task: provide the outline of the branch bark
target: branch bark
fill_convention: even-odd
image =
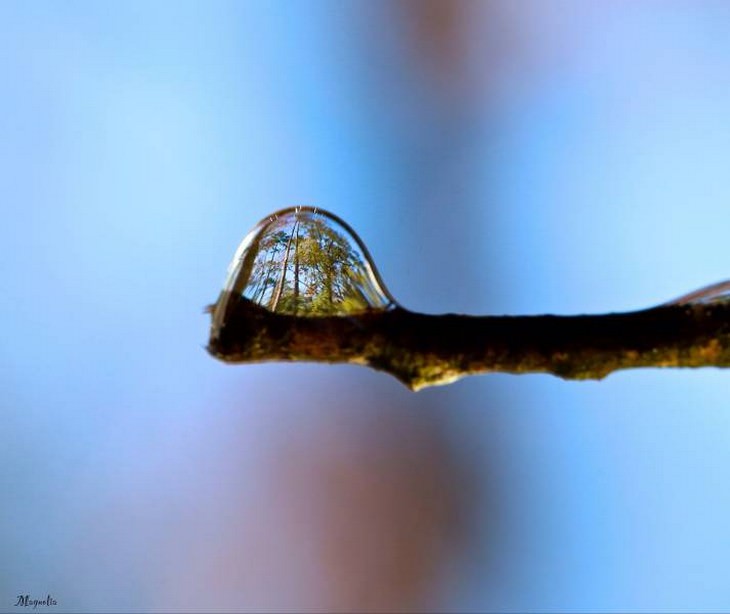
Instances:
[[[468,375],[491,372],[528,373],[549,373],[565,379],[601,379],[615,370],[643,367],[730,367],[730,304],[660,306],[640,311],[599,315],[555,316],[506,316],[424,315],[398,307],[385,311],[374,311],[346,317],[303,317],[275,314],[239,296],[223,294],[211,312],[222,306],[226,313],[215,314],[208,350],[214,357],[229,363],[251,363],[269,361],[299,361],[360,364],[389,373],[413,390],[451,382]]]

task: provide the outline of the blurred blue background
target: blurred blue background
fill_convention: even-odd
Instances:
[[[642,308],[730,276],[727,235],[730,224],[730,5],[723,2],[490,2],[486,3],[26,2],[0,2],[0,194],[2,198],[1,398],[0,611],[13,611],[18,594],[55,597],[59,611],[435,610],[466,611],[727,611],[730,607],[730,414],[727,373],[716,370],[621,372],[602,382],[571,383],[545,376],[489,375],[413,394],[387,376],[353,366],[289,365],[225,366],[205,354],[209,319],[201,309],[216,299],[229,260],[242,236],[262,217],[281,207],[311,203],[339,214],[361,234],[392,293],[407,307],[425,312],[578,313]]]

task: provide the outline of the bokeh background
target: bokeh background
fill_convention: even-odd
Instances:
[[[730,4],[723,2],[22,2],[0,2],[0,166],[2,271],[0,367],[0,611],[13,611],[18,594],[57,599],[56,611],[727,611],[730,607],[730,402],[728,374],[717,370],[623,372],[600,382],[571,383],[545,376],[488,375],[413,394],[387,376],[352,366],[288,365],[226,366],[204,352],[209,321],[202,308],[215,300],[236,244],[260,218],[286,205],[314,204],[334,211],[360,232],[392,293],[404,306],[425,312],[578,313],[643,308],[729,276]]]

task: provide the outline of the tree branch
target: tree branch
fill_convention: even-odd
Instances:
[[[665,305],[634,312],[599,315],[560,316],[506,316],[424,315],[399,308],[366,312],[356,316],[306,317],[273,313],[237,295],[224,292],[216,305],[224,305],[225,313],[214,319],[208,350],[216,358],[231,363],[251,363],[269,361],[300,361],[360,364],[389,373],[413,390],[451,382],[467,375],[490,372],[529,373],[550,373],[565,379],[599,379],[616,370],[641,367],[730,367],[730,304]]]

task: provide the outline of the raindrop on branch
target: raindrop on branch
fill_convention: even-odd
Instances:
[[[262,220],[242,241],[230,265],[221,297],[213,308],[215,328],[222,326],[227,304],[232,297],[245,299],[273,313],[303,317],[346,316],[393,308],[396,303],[381,280],[364,244],[351,228],[335,215],[317,208],[301,206],[282,210]]]

